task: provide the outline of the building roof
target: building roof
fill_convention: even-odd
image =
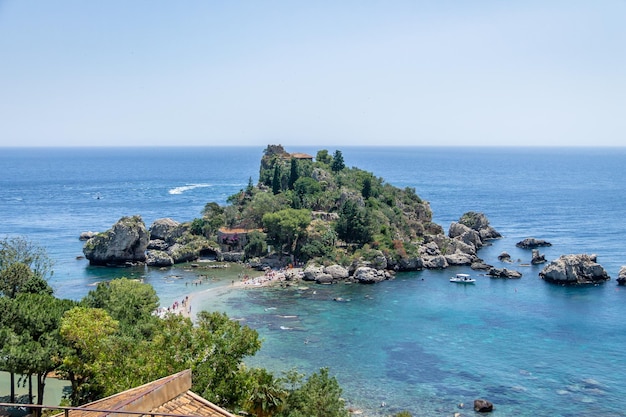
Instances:
[[[313,156],[310,155],[305,153],[301,153],[295,152],[297,153],[291,153],[290,156],[291,157],[298,159],[313,159]]]
[[[191,385],[191,370],[186,370],[175,374],[97,401],[81,406],[82,410],[74,409],[69,412],[69,417],[94,417],[117,416],[135,417],[139,415],[148,417],[153,416],[158,417],[159,414],[171,414],[189,416],[214,417],[236,417],[236,416],[190,391]],[[124,414],[124,412],[143,413],[145,414]]]

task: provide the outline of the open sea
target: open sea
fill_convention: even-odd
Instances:
[[[0,237],[23,236],[45,248],[56,265],[50,281],[58,297],[80,299],[100,281],[122,276],[141,278],[155,287],[164,307],[194,291],[192,310],[220,310],[258,330],[264,342],[261,351],[247,362],[252,366],[262,366],[276,372],[295,368],[307,375],[325,366],[338,378],[349,406],[362,411],[364,416],[390,416],[405,409],[417,417],[473,415],[473,399],[486,398],[495,404],[494,416],[626,416],[626,288],[616,286],[617,271],[626,263],[626,148],[538,148],[340,147],[347,165],[362,168],[398,187],[414,187],[420,197],[430,202],[435,221],[446,229],[466,211],[481,211],[504,237],[481,249],[478,255],[493,266],[515,268],[524,274],[520,280],[493,280],[467,268],[397,274],[396,279],[373,285],[309,285],[284,289],[231,290],[227,285],[240,269],[217,270],[211,281],[198,288],[189,284],[196,278],[193,271],[90,267],[82,255],[81,231],[105,231],[122,216],[140,214],[148,227],[158,218],[169,217],[182,222],[198,217],[207,201],[225,204],[228,197],[246,186],[250,177],[256,184],[263,147],[204,147],[200,148],[2,148],[0,156]],[[539,249],[550,261],[564,254],[595,253],[613,280],[602,285],[576,288],[547,284],[537,277],[543,266],[529,266],[531,252],[515,248],[515,243],[529,236],[548,240],[553,246]],[[456,272],[469,272],[478,280],[474,286],[452,285],[447,279]],[[316,154],[318,147],[286,147],[287,151]],[[496,258],[503,250],[511,254],[514,264],[503,264]],[[339,296],[347,302],[332,301]]]

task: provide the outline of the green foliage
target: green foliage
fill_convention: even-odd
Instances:
[[[263,224],[269,239],[276,244],[281,245],[286,245],[289,252],[293,253],[299,238],[306,234],[306,229],[311,221],[311,215],[309,210],[304,209],[298,210],[289,208],[273,213],[268,213],[263,216]]]
[[[289,189],[293,189],[295,184],[299,177],[298,168],[298,161],[297,159],[292,157],[290,161],[290,174],[288,183],[288,187]]]
[[[369,176],[364,179],[363,184],[361,191],[362,196],[365,200],[369,199],[372,194],[372,183],[371,176],[370,178]]]
[[[244,226],[247,228],[261,228],[263,224],[262,222],[263,216],[267,213],[272,213],[289,207],[289,204],[283,194],[275,195],[269,192],[257,192],[254,196],[250,204],[244,208],[242,215],[242,220],[239,224]]]
[[[245,383],[247,375],[241,364],[244,357],[253,355],[260,349],[261,343],[256,331],[246,326],[241,325],[224,314],[203,312],[198,313],[197,320],[197,326],[194,330],[194,340],[195,359],[192,366],[193,374],[193,391],[219,405],[232,409],[242,405],[246,398]]]
[[[248,233],[248,243],[245,245],[244,250],[245,257],[248,259],[253,257],[262,256],[267,253],[267,249],[266,236],[264,233],[257,231],[252,231]]]
[[[33,242],[24,237],[7,238],[0,239],[0,271],[3,271],[11,266],[12,264],[19,263],[26,265],[33,273],[43,279],[45,279],[52,274],[52,262],[44,249]]]
[[[329,155],[328,150],[323,149],[325,150],[319,150],[316,155],[316,162],[324,164],[329,165],[332,163],[332,156]]]
[[[345,165],[343,157],[342,152],[338,150],[336,150],[333,156],[333,158],[331,164],[331,170],[334,172],[338,172],[344,169]]]
[[[65,355],[59,372],[63,377],[71,382],[72,388],[70,399],[72,405],[76,406],[99,399],[104,395],[106,387],[99,378],[105,374],[103,371],[114,349],[113,336],[118,330],[118,322],[112,319],[105,310],[98,308],[75,307],[65,313],[61,322],[60,333],[67,346],[71,349],[70,353]]]
[[[412,417],[412,414],[410,412],[406,411],[402,411],[394,415],[394,417]]]
[[[303,385],[290,392],[283,410],[277,415],[281,417],[348,417],[348,411],[345,407],[345,403],[341,398],[342,391],[335,377],[330,377],[327,368],[322,368],[319,373],[312,374]]]
[[[280,165],[275,163],[274,167],[274,171],[272,179],[272,190],[273,194],[277,194],[282,190],[281,183],[281,172]]]
[[[29,376],[35,375],[37,384],[37,404],[43,404],[45,382],[47,375],[59,367],[66,350],[59,335],[59,325],[63,313],[75,305],[74,301],[57,299],[48,293],[18,293],[15,298],[0,297],[0,353],[0,369]]]
[[[358,206],[353,200],[346,200],[341,209],[339,219],[336,224],[335,230],[340,238],[347,242],[364,243],[371,241],[373,234],[373,226],[371,222],[366,208]]]
[[[245,404],[245,411],[257,417],[269,417],[277,414],[283,407],[287,397],[288,393],[281,380],[275,378],[274,375],[263,369],[252,369],[249,373],[252,382],[247,400]]]
[[[303,244],[298,253],[299,258],[304,261],[317,258],[322,259],[327,259],[331,258],[334,252],[337,239],[337,234],[330,224],[326,222],[318,220],[314,220],[309,227],[306,240]]]
[[[153,319],[152,313],[158,308],[159,300],[155,290],[151,285],[142,283],[138,281],[125,278],[121,278],[106,282],[99,283],[95,290],[89,292],[82,301],[82,305],[92,308],[100,308],[106,310],[111,317],[130,332],[142,330],[143,326],[151,322]]]

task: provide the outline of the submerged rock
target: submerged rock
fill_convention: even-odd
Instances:
[[[596,255],[577,254],[571,255],[564,255],[547,265],[538,275],[543,279],[549,282],[574,285],[579,284],[594,284],[604,282],[611,279],[610,277],[602,266],[596,262],[597,258]]]

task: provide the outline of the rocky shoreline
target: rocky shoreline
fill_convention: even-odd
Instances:
[[[374,251],[369,260],[357,259],[347,266],[337,264],[321,265],[312,262],[297,269],[298,275],[284,274],[284,281],[300,279],[321,284],[328,284],[344,281],[366,284],[372,284],[393,278],[397,272],[430,269],[443,269],[453,266],[469,266],[492,278],[518,279],[522,277],[522,272],[507,268],[496,268],[478,257],[479,250],[491,240],[501,238],[501,234],[492,227],[484,213],[467,212],[458,221],[451,224],[447,235],[441,234],[426,237],[420,246],[418,255],[396,259],[388,257],[381,251]],[[110,230],[101,233],[81,232],[80,239],[86,241],[83,248],[84,255],[92,265],[116,266],[145,264],[150,267],[167,267],[204,258],[224,262],[244,262],[244,253],[235,251],[222,251],[218,245],[208,240],[189,236],[189,223],[180,223],[168,218],[157,219],[148,230],[140,216],[122,217]],[[596,284],[610,280],[610,276],[597,261],[597,255],[565,255],[551,262],[539,273],[539,277],[547,282],[563,285],[579,285]],[[262,258],[254,258],[247,261],[249,266],[260,271],[283,270],[290,265],[291,258],[269,255]],[[532,265],[548,262],[537,248],[552,245],[546,240],[528,238],[516,243],[517,247],[532,250]],[[618,285],[626,285],[626,267],[622,267],[617,281]],[[504,251],[498,258],[501,262],[510,262],[510,255]]]

